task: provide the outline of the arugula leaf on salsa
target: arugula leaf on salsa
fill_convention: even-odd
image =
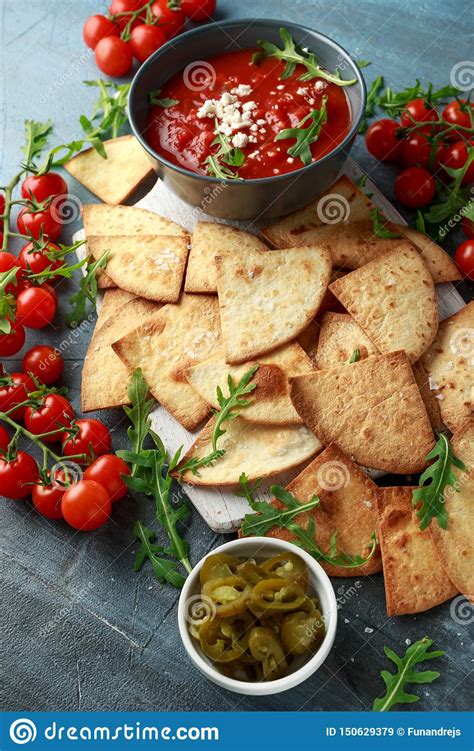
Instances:
[[[292,146],[288,148],[287,152],[290,157],[299,158],[305,166],[310,164],[312,160],[311,144],[318,140],[322,127],[327,121],[327,97],[323,95],[321,110],[313,110],[301,120],[295,128],[284,129],[275,136],[275,140],[295,139],[296,143]],[[301,127],[307,123],[311,118],[312,122],[307,128]]]

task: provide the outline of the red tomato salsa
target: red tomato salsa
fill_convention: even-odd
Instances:
[[[256,65],[252,62],[253,50],[245,50],[220,55],[188,65],[185,70],[174,75],[159,91],[151,93],[149,114],[146,138],[154,150],[171,162],[193,172],[213,175],[209,160],[225,148],[232,149],[229,159],[217,160],[224,170],[230,170],[243,179],[269,177],[290,172],[303,167],[305,163],[299,155],[290,156],[287,151],[296,145],[296,136],[275,141],[275,136],[289,128],[305,129],[312,125],[312,114],[325,106],[326,118],[314,142],[309,144],[310,152],[306,151],[306,163],[314,162],[330,152],[345,138],[351,127],[351,115],[349,102],[343,87],[319,78],[304,82],[298,79],[305,70],[300,64],[289,78],[280,79],[285,64],[270,57]],[[222,138],[221,143],[216,141],[217,133]]]

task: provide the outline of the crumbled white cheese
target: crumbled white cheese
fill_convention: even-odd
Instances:
[[[283,90],[285,88],[283,84],[277,85],[277,90]]]
[[[232,141],[231,140],[232,144],[235,148],[241,148],[246,146],[249,140],[249,137],[244,133],[239,131],[238,133],[233,136]]]
[[[298,95],[302,95],[303,96],[308,92],[308,88],[306,87],[299,87],[296,92]]]
[[[251,93],[252,90],[250,85],[244,84],[239,84],[239,85],[231,90],[231,93],[237,95],[238,97],[242,97],[247,96]]]

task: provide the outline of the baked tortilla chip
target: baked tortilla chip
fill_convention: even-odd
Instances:
[[[129,334],[116,341],[113,346],[114,350],[132,371],[138,367],[142,369],[143,376],[153,396],[188,430],[193,430],[208,416],[210,411],[206,402],[200,398],[187,381],[185,373],[190,366],[208,358],[220,343],[219,317],[217,301],[215,297],[201,295],[188,295],[184,294],[177,305],[167,305],[160,309],[152,318]]]
[[[412,487],[388,487],[378,489],[378,538],[381,547],[387,610],[389,617],[424,612],[454,597],[458,591],[449,579],[440,572],[440,559],[427,529],[421,532],[416,512],[412,506]]]
[[[290,395],[294,405],[304,422],[326,446],[334,441],[357,463],[367,467],[403,474],[421,471],[426,465],[425,456],[435,443],[428,416],[410,365],[404,351],[371,357],[352,364],[290,378]]]
[[[473,511],[474,495],[474,420],[467,420],[453,436],[451,443],[454,454],[467,466],[467,472],[452,466],[457,483],[453,486],[447,486],[444,492],[445,506],[448,517],[447,529],[441,529],[434,519],[427,529],[432,539],[447,575],[458,590],[474,603],[474,515]]]
[[[111,317],[117,313],[129,302],[134,299],[134,295],[118,288],[114,288],[104,292],[98,313],[98,317],[96,322],[95,331],[96,331]]]
[[[216,257],[219,305],[226,361],[232,363],[245,362],[289,342],[302,332],[315,316],[323,298],[331,274],[331,258],[329,252],[310,247],[268,252],[250,252],[241,259],[237,254],[225,253]]]
[[[198,221],[194,229],[186,274],[185,287],[185,292],[202,293],[217,293],[217,281],[214,257],[224,251],[241,254],[248,250],[253,251],[268,250],[267,245],[254,235],[227,225],[212,222]]]
[[[423,258],[432,276],[435,283],[440,283],[460,280],[462,278],[456,265],[449,255],[443,249],[424,234],[411,227],[396,225],[392,225],[392,229],[396,232],[402,234],[404,238],[412,243]]]
[[[474,385],[473,380],[474,348],[474,302],[471,302],[455,314],[440,323],[436,338],[431,346],[422,358],[422,362],[430,377],[430,385],[438,399],[443,423],[453,432],[468,418],[474,415]]]
[[[404,349],[411,362],[418,360],[435,338],[438,327],[438,313],[433,280],[424,261],[415,249],[407,241],[399,241],[396,249],[386,253],[347,275],[337,280],[330,285],[331,290],[369,337],[380,352],[385,353]]]
[[[277,425],[299,424],[303,421],[294,408],[289,396],[288,377],[314,370],[314,364],[298,344],[294,342],[258,359],[259,367],[252,380],[258,385],[249,397],[251,404],[240,412],[240,417],[246,421]],[[230,373],[235,383],[257,362],[250,362],[239,365],[230,365],[226,363],[223,351],[219,352],[211,358],[190,368],[186,373],[189,382],[209,405],[214,408],[219,408],[216,392],[217,385],[221,387],[224,397],[229,395],[227,379]]]
[[[321,444],[307,428],[301,425],[291,426],[275,426],[252,423],[237,418],[224,425],[226,432],[219,440],[219,449],[223,449],[227,452],[211,466],[200,468],[198,476],[190,471],[183,474],[183,481],[194,485],[221,486],[238,484],[240,475],[244,472],[250,480],[277,474],[299,465],[310,458],[321,449]],[[212,452],[211,438],[214,418],[211,418],[183,458],[182,464],[190,459],[206,456]]]
[[[318,369],[332,368],[344,363],[349,364],[353,354],[357,349],[359,361],[380,353],[357,323],[349,315],[327,312],[322,316],[320,333],[317,352],[315,360]]]
[[[168,235],[187,236],[186,231],[178,224],[151,211],[133,206],[119,206],[103,204],[85,204],[82,210],[84,229],[86,238],[91,235],[97,236],[108,235]]]
[[[128,334],[159,309],[159,305],[141,298],[133,298],[118,308],[119,298],[113,300],[111,312],[107,297],[128,294],[118,290],[111,290],[105,293],[100,315],[85,358],[82,374],[82,412],[120,406],[129,403],[127,392],[129,373],[126,366],[115,353],[111,345],[121,336]],[[105,321],[101,324],[101,319],[105,312]]]
[[[110,250],[106,266],[107,276],[119,287],[133,294],[158,302],[176,302],[180,295],[188,251],[188,244],[185,237],[158,235],[136,235],[132,236],[89,236],[87,242],[89,253],[98,260],[106,250]]]
[[[113,204],[121,204],[131,196],[145,179],[153,173],[153,169],[147,156],[140,144],[132,134],[102,142],[107,155],[107,159],[102,158],[94,148],[87,149],[71,159],[64,164],[65,169],[83,185],[103,202]]]
[[[429,376],[421,361],[416,361],[412,366],[413,373],[425,405],[430,422],[435,433],[439,432],[442,428],[442,423],[439,402],[435,394],[430,388]]]
[[[320,326],[317,320],[313,320],[298,336],[296,340],[297,342],[314,362],[314,359],[316,354],[320,330]]]
[[[349,457],[333,443],[321,453],[286,487],[301,503],[309,502],[315,494],[321,499],[319,506],[296,517],[295,521],[306,529],[310,515],[314,520],[315,531],[314,538],[322,550],[329,553],[331,537],[337,531],[337,551],[353,556],[357,555],[367,557],[372,535],[376,530],[376,509],[377,487],[374,482],[351,461]],[[372,574],[382,570],[379,547],[369,562],[356,568],[344,568],[331,565],[321,561],[321,565],[330,576],[358,576]],[[286,529],[274,527],[267,536],[292,541],[295,537]],[[279,502],[275,499],[274,504],[278,506]]]

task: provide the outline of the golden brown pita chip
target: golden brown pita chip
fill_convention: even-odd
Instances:
[[[153,396],[188,430],[194,430],[209,413],[209,407],[197,394],[187,381],[185,373],[190,366],[208,358],[220,343],[219,317],[216,297],[201,295],[188,295],[184,294],[177,305],[167,305],[162,308],[147,322],[131,333],[123,337],[113,345],[114,350],[132,371],[139,366],[142,370],[143,376]]]
[[[115,204],[121,204],[135,192],[142,182],[153,173],[153,169],[147,156],[140,144],[132,134],[102,142],[107,155],[107,159],[102,158],[94,148],[87,149],[71,159],[63,165],[67,171],[89,190],[106,203]]]
[[[369,337],[380,352],[391,352],[404,349],[411,362],[418,360],[435,338],[438,326],[438,313],[433,280],[422,258],[410,244],[400,240],[398,247],[337,280],[329,286],[331,290]]]
[[[465,419],[474,415],[474,388],[473,375],[474,353],[474,302],[471,302],[457,313],[440,323],[438,332],[435,340],[421,360],[430,377],[430,385],[438,399],[443,423],[453,432],[462,424]]]
[[[129,302],[134,299],[135,296],[123,290],[116,288],[104,291],[97,319],[95,330],[96,331],[111,317],[117,313]]]
[[[425,405],[430,422],[435,433],[439,432],[442,428],[442,423],[439,405],[439,403],[434,392],[430,389],[429,376],[421,361],[416,361],[412,366],[413,373]]]
[[[412,488],[407,487],[378,488],[378,538],[381,546],[387,609],[388,616],[409,614],[423,612],[432,608],[455,596],[457,589],[448,578],[440,570],[440,560],[428,530],[420,531],[418,518],[412,506]]]
[[[127,368],[110,346],[121,336],[128,334],[159,309],[159,305],[140,298],[133,298],[119,308],[120,296],[126,294],[119,290],[111,290],[105,293],[100,315],[85,358],[82,374],[82,411],[84,412],[118,406],[129,403],[127,392],[129,373]],[[101,324],[101,318],[105,314],[105,321]]]
[[[454,453],[467,466],[467,472],[453,467],[452,471],[456,477],[456,484],[452,486],[447,486],[444,492],[445,506],[448,516],[447,530],[441,529],[434,519],[428,529],[448,576],[458,590],[474,603],[474,515],[473,511],[474,493],[474,420],[466,420],[453,437],[451,442]]]
[[[377,487],[374,482],[351,461],[349,457],[333,443],[320,454],[286,487],[301,503],[309,502],[316,494],[320,500],[319,506],[296,517],[295,521],[306,529],[310,515],[314,520],[315,531],[314,538],[323,551],[329,553],[331,537],[337,531],[337,549],[339,553],[367,557],[372,534],[376,531],[376,509]],[[320,561],[323,567],[330,576],[358,576],[376,573],[382,569],[379,547],[369,562],[356,568],[342,568]],[[286,529],[275,527],[269,531],[268,536],[291,541],[295,537]],[[274,504],[279,507],[279,502],[275,499]]]
[[[82,209],[84,229],[86,238],[90,235],[98,236],[107,235],[168,235],[187,236],[186,231],[178,224],[151,211],[134,206],[119,206],[104,204],[85,204]]]
[[[422,233],[411,227],[398,225],[393,225],[393,230],[401,234],[414,245],[423,258],[432,276],[435,283],[456,281],[462,278],[456,265],[449,255],[438,245],[428,237]]]
[[[317,320],[313,320],[299,335],[296,340],[297,342],[314,362],[316,354],[320,330],[320,326]]]
[[[219,449],[223,449],[227,452],[211,466],[200,468],[198,476],[187,470],[182,479],[186,482],[195,485],[231,485],[238,484],[240,475],[244,472],[250,480],[277,474],[299,465],[310,458],[321,449],[321,444],[310,431],[302,425],[290,426],[275,426],[252,423],[237,418],[225,424],[226,433],[219,439]],[[211,438],[214,418],[211,418],[183,458],[182,462],[209,455],[212,451]]]
[[[324,295],[331,274],[331,262],[330,253],[309,247],[269,252],[250,252],[242,258],[235,254],[224,253],[216,257],[219,305],[226,360],[232,363],[244,362],[279,347],[295,338],[314,318]]]
[[[240,255],[248,251],[268,250],[267,245],[254,235],[227,225],[212,222],[198,221],[194,229],[186,274],[185,287],[185,292],[204,293],[217,293],[217,285],[216,270],[214,257],[224,251]]]
[[[119,287],[136,295],[159,302],[176,302],[180,294],[188,252],[188,245],[185,237],[158,235],[136,235],[132,236],[88,236],[88,250],[95,259],[99,259],[105,251],[109,251],[106,267],[107,276]]]
[[[403,351],[384,355],[371,357],[355,363],[296,377],[290,379],[290,395],[296,409],[305,423],[325,445],[335,442],[356,462],[364,466],[401,474],[406,474],[422,470],[426,466],[425,457],[433,445],[434,439],[427,413],[409,363]]]
[[[344,363],[349,364],[354,352],[357,351],[359,361],[379,353],[375,346],[356,322],[348,315],[328,312],[323,314],[321,321],[321,329],[315,362],[319,369],[331,368]]]
[[[253,422],[278,425],[298,424],[303,422],[292,405],[289,395],[288,377],[314,370],[314,365],[311,360],[297,343],[293,342],[271,353],[261,356],[258,361],[259,367],[252,380],[258,385],[248,398],[252,403],[239,414],[242,419]],[[221,387],[224,396],[228,396],[227,377],[231,375],[235,384],[256,362],[249,362],[238,365],[230,365],[225,362],[224,352],[220,350],[215,356],[187,370],[186,374],[189,382],[209,405],[214,408],[219,408],[216,392],[217,385]]]

